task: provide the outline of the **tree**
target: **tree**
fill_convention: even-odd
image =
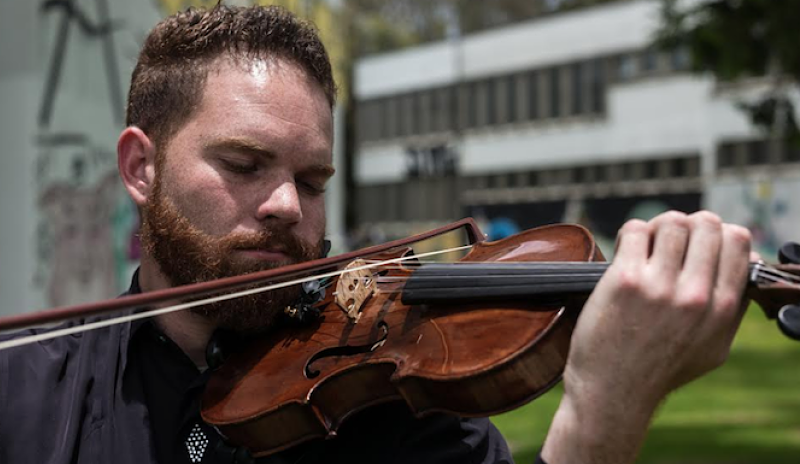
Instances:
[[[663,0],[662,16],[663,26],[657,42],[666,49],[685,48],[691,56],[691,68],[696,72],[709,72],[722,81],[732,81],[747,77],[765,77],[770,88],[755,101],[742,103],[741,107],[748,112],[754,123],[772,132],[773,137],[798,139],[798,129],[788,92],[791,87],[800,83],[800,48],[797,43],[797,20],[800,16],[800,1],[750,0],[711,0],[692,2],[690,7],[684,8],[685,2],[674,0]]]

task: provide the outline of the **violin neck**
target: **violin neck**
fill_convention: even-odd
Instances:
[[[502,263],[483,263],[425,264],[416,269],[408,279],[402,293],[403,304],[436,304],[459,303],[504,299],[521,300],[534,298],[543,305],[563,303],[565,298],[585,298],[591,293],[609,265],[607,262],[516,262]],[[748,285],[756,285],[762,277],[763,265],[751,262]]]
[[[534,298],[546,305],[549,299],[555,304],[564,298],[589,296],[608,266],[606,262],[558,262],[498,263],[485,263],[426,264],[419,267],[408,279],[402,293],[403,304],[439,304],[494,300],[502,298],[516,300]]]

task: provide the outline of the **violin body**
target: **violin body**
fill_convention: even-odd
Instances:
[[[513,409],[547,391],[559,381],[566,362],[572,330],[583,300],[578,298],[559,301],[503,301],[405,305],[401,300],[405,279],[414,272],[414,264],[373,268],[377,285],[355,314],[352,306],[338,304],[332,291],[317,305],[321,315],[308,326],[281,329],[231,355],[209,380],[203,400],[202,418],[219,430],[232,444],[245,445],[255,457],[274,453],[314,438],[332,436],[349,415],[375,404],[403,399],[418,416],[438,410],[463,416],[487,416]],[[560,261],[585,262],[605,260],[587,230],[577,225],[556,225],[530,230],[496,242],[478,242],[461,261],[470,262]],[[410,252],[405,246],[380,257],[402,256]]]

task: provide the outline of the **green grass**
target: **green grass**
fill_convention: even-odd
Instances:
[[[760,310],[754,307],[749,311],[738,334],[731,354],[726,364],[718,370],[672,394],[658,412],[638,461],[642,464],[780,464],[800,463],[800,343],[789,340],[780,333],[774,322],[766,320]],[[558,387],[530,404],[492,419],[508,440],[518,464],[531,463],[543,441],[550,421],[558,405],[562,390]]]

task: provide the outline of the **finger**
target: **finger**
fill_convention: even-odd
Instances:
[[[717,215],[704,211],[689,215],[691,232],[681,275],[681,287],[686,289],[690,292],[699,292],[694,297],[701,298],[707,301],[711,299],[716,283],[722,244],[722,222]]]
[[[653,251],[649,261],[658,273],[666,279],[675,279],[682,268],[690,233],[688,219],[685,214],[671,211],[655,217],[651,222],[655,228]]]
[[[618,233],[617,244],[617,248],[614,259],[614,264],[640,268],[646,264],[652,238],[652,226],[638,219],[634,219],[625,223]]]
[[[714,310],[716,323],[730,325],[729,333],[731,340],[741,320],[747,305],[741,305],[749,270],[749,263],[751,244],[751,234],[746,228],[734,225],[724,224],[722,230],[722,243],[719,269],[714,294]]]

